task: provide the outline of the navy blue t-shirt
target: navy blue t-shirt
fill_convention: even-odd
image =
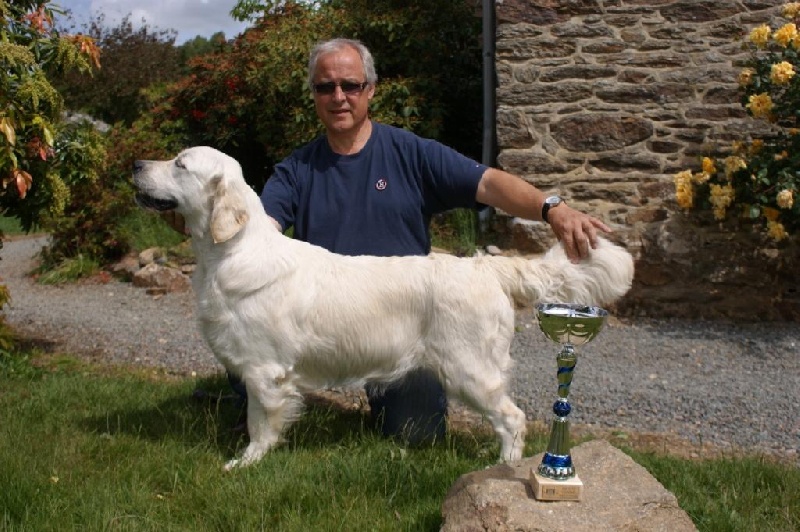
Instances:
[[[433,214],[459,207],[475,207],[478,183],[487,167],[435,141],[417,136],[405,130],[373,122],[372,134],[364,148],[356,155],[342,155],[334,153],[323,135],[299,149],[275,167],[274,174],[268,179],[261,196],[265,211],[285,229],[293,225],[295,238],[315,244],[340,254],[385,256],[424,255],[430,251],[429,223]]]

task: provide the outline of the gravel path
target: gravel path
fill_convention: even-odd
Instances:
[[[689,443],[733,451],[755,451],[771,454],[800,467],[800,325],[793,323],[734,323],[711,321],[613,319],[593,343],[578,348],[578,362],[570,397],[573,407],[572,422],[604,430],[656,433]],[[52,287],[37,285],[26,276],[35,263],[35,255],[46,240],[40,237],[8,241],[0,252],[0,280],[8,286],[13,300],[6,310],[6,320],[20,332],[56,342],[60,350],[77,353],[105,363],[153,366],[183,375],[212,373],[222,370],[198,333],[193,314],[192,294],[168,294],[157,299],[127,283],[87,284]],[[531,419],[550,423],[550,406],[556,396],[555,357],[559,347],[545,339],[526,311],[520,313],[512,354],[517,363],[513,383],[514,398]]]

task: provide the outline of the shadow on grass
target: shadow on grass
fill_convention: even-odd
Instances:
[[[188,448],[206,447],[225,460],[232,458],[246,446],[249,440],[243,423],[246,408],[232,391],[224,375],[199,380],[194,391],[187,391],[185,386],[169,386],[160,400],[146,407],[137,407],[132,397],[130,407],[111,407],[104,414],[81,418],[81,430],[99,435],[135,437],[154,442],[173,442]],[[299,419],[293,423],[284,435],[284,448],[310,451],[329,448],[355,447],[384,439],[374,425],[371,415],[362,409],[343,406],[340,402],[316,394],[305,397],[305,409]],[[476,433],[460,430],[451,432],[444,440],[417,446],[407,446],[401,439],[393,443],[422,451],[458,448],[468,455],[483,457],[497,452],[493,434]]]
[[[103,414],[82,418],[81,429],[95,434],[112,436],[125,435],[156,442],[167,441],[178,442],[190,448],[209,444],[222,458],[231,458],[249,442],[244,424],[246,407],[230,387],[224,377],[212,377],[198,381],[194,392],[183,393],[174,389],[165,393],[165,398],[148,407],[138,407],[134,404],[124,408],[111,408]],[[374,429],[370,415],[360,410],[349,409],[334,401],[315,395],[306,398],[304,411],[284,435],[285,445],[295,448],[308,450],[356,443],[365,437],[375,437],[379,432]]]

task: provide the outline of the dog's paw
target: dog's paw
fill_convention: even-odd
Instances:
[[[260,444],[252,441],[245,449],[241,456],[226,463],[224,467],[224,471],[231,471],[232,469],[245,467],[256,463],[262,459],[272,446],[271,444]]]
[[[223,471],[228,472],[229,472],[236,468],[242,467],[247,464],[242,464],[242,460],[238,459],[233,459],[229,461],[223,466]]]

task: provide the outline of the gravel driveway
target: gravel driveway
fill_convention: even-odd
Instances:
[[[593,343],[578,348],[578,363],[570,396],[573,422],[603,430],[657,433],[696,445],[709,445],[721,450],[765,452],[800,466],[800,324],[637,319],[613,319]],[[13,302],[6,308],[6,320],[20,332],[56,342],[61,350],[80,354],[105,363],[160,367],[181,375],[214,373],[222,369],[199,336],[193,315],[192,294],[170,294],[155,298],[127,283],[85,284],[53,287],[34,284],[27,276],[45,239],[38,237],[7,241],[0,253],[0,277],[10,290]],[[513,380],[513,395],[530,419],[549,423],[556,387],[555,375],[557,346],[545,339],[527,312],[520,312],[512,354],[517,363]]]

